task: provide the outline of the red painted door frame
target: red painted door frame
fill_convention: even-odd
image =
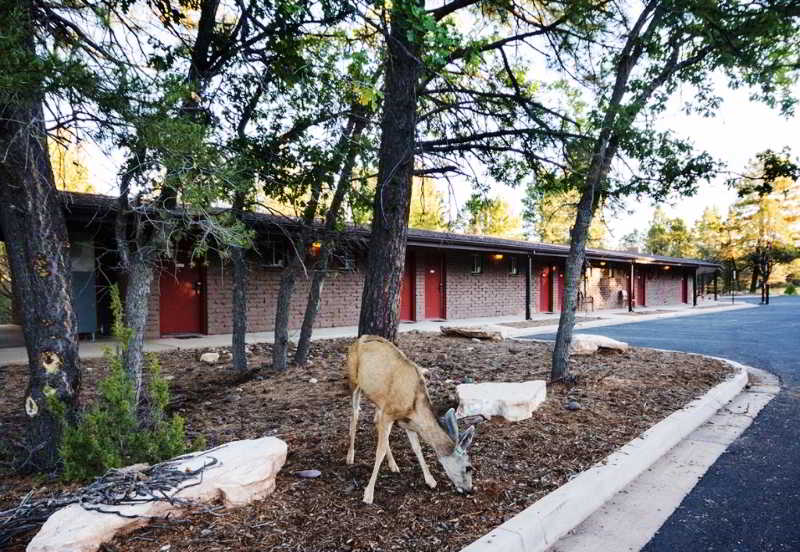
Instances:
[[[681,300],[684,304],[688,303],[688,275],[684,274],[681,280]]]
[[[551,296],[552,287],[551,289],[550,267],[542,267],[539,272],[539,279],[538,283],[539,291],[539,312],[552,312],[551,303]]]
[[[401,280],[400,303],[398,318],[402,321],[412,321],[416,319],[415,312],[415,261],[413,252],[409,252],[406,257],[402,281]]]
[[[639,306],[646,306],[646,275],[640,270],[636,272],[636,304]]]
[[[426,261],[424,286],[425,304],[425,319],[446,319],[445,291],[445,286],[446,278],[444,256],[442,253],[428,253]]]
[[[159,306],[160,326],[161,335],[187,333],[205,333],[205,294],[206,280],[204,268],[195,261],[194,267],[187,257],[177,259],[177,261],[164,266],[160,274],[160,302]]]

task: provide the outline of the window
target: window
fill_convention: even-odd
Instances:
[[[331,257],[330,265],[329,265],[332,270],[345,271],[356,271],[356,265],[354,253],[348,249],[340,249],[335,251]]]
[[[276,242],[266,242],[262,248],[262,256],[264,260],[264,265],[267,267],[284,267],[284,251],[282,246]]]
[[[508,259],[510,259],[510,264],[509,271],[510,275],[518,275],[519,273],[518,264],[518,260],[516,256],[512,256]]]
[[[477,254],[472,254],[472,274],[482,274],[482,259],[481,255]]]

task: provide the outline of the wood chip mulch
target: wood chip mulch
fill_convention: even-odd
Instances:
[[[186,418],[189,435],[204,434],[210,447],[230,440],[275,435],[288,442],[289,456],[277,479],[277,490],[264,501],[219,515],[203,513],[190,516],[184,523],[157,524],[116,539],[104,549],[115,552],[284,550],[289,551],[455,551],[465,546],[575,476],[724,379],[731,370],[721,362],[683,354],[636,349],[573,359],[572,369],[578,380],[574,386],[548,385],[548,399],[530,420],[514,423],[491,421],[479,424],[471,451],[476,492],[468,497],[457,494],[439,466],[430,447],[422,446],[438,486],[434,491],[426,486],[403,432],[394,430],[391,445],[401,473],[391,473],[384,464],[376,488],[374,505],[360,502],[373,465],[375,446],[371,404],[364,400],[356,446],[356,465],[344,465],[350,410],[349,394],[343,374],[348,339],[317,341],[312,346],[312,365],[279,374],[271,372],[268,345],[255,346],[249,362],[255,370],[247,379],[236,376],[225,362],[211,367],[198,362],[199,351],[177,351],[160,355],[163,373],[172,378],[173,408]],[[413,332],[400,335],[398,344],[414,361],[429,369],[429,391],[439,412],[455,405],[455,385],[465,381],[522,381],[546,378],[550,365],[550,344],[532,342],[477,343],[467,340]],[[20,414],[26,379],[25,367],[0,368],[0,439],[23,430],[24,416]],[[33,488],[40,497],[64,487],[58,482],[0,472],[0,509],[14,505]],[[89,396],[104,368],[103,360],[85,361],[84,396]],[[318,479],[303,479],[293,474],[310,468],[323,472]],[[567,399],[577,400],[583,408],[574,412],[564,409]],[[11,551],[22,551],[31,534],[12,544]]]

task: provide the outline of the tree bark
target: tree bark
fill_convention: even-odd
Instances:
[[[131,254],[127,272],[127,283],[125,293],[124,312],[125,325],[133,332],[128,343],[124,360],[127,373],[134,385],[135,391],[136,404],[140,406],[144,385],[143,369],[144,363],[143,343],[149,310],[148,300],[151,293],[154,269],[151,258],[140,249]]]
[[[232,358],[234,370],[240,373],[246,372],[248,367],[245,343],[245,338],[247,330],[247,299],[246,294],[248,275],[248,269],[245,249],[234,245],[231,249],[231,255],[233,267],[233,305]],[[240,192],[234,196],[233,211],[235,217],[241,220],[244,204],[244,197]]]
[[[324,231],[326,238],[323,242],[320,253],[320,258],[315,269],[312,280],[303,321],[294,360],[297,365],[306,365],[310,348],[310,342],[316,316],[318,313],[321,296],[331,256],[336,243],[330,237],[333,233],[345,197],[350,188],[353,169],[358,151],[357,144],[367,124],[367,110],[360,106],[354,106],[351,118],[352,125],[348,125],[347,138],[349,142],[346,155],[339,176],[336,189],[326,216]]]
[[[564,301],[561,313],[552,360],[551,381],[560,381],[567,377],[569,365],[569,352],[576,318],[577,296],[580,284],[581,274],[585,260],[585,250],[594,211],[598,203],[596,190],[610,163],[599,166],[590,175],[577,207],[576,222],[570,232],[571,238],[570,249],[566,262]]]
[[[81,377],[78,353],[77,320],[73,310],[68,238],[61,200],[56,189],[47,148],[42,99],[40,95],[16,95],[11,103],[0,104],[0,221],[6,245],[12,274],[12,285],[15,296],[19,298],[24,336],[28,355],[29,381],[24,404],[29,423],[24,439],[29,456],[21,460],[25,469],[52,470],[59,462],[60,423],[49,407],[49,398],[58,399],[64,407],[67,419],[73,420],[77,411]],[[25,45],[33,51],[33,31]]]
[[[277,371],[285,371],[288,367],[288,348],[289,340],[288,331],[290,304],[296,281],[297,275],[300,271],[302,261],[297,254],[293,254],[285,270],[282,272],[277,299],[275,331],[273,349],[273,369]],[[298,240],[300,247],[297,253],[301,254],[306,249],[301,247],[304,240]]]
[[[358,331],[359,335],[368,334],[378,335],[391,340],[395,339],[398,325],[397,300],[404,268],[413,170],[414,166],[415,132],[417,116],[417,88],[422,68],[419,56],[421,48],[418,42],[409,40],[409,36],[419,36],[420,32],[414,32],[408,12],[414,7],[424,10],[424,1],[420,0],[395,1],[392,6],[390,35],[388,40],[381,138],[377,184],[373,208],[373,216]]]
[[[758,263],[753,263],[753,270],[751,278],[750,289],[750,294],[754,294],[756,290],[757,284],[760,274]]]

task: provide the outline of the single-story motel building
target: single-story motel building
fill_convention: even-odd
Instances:
[[[515,315],[529,319],[534,313],[559,311],[563,305],[565,262],[569,246],[479,236],[410,229],[399,311],[401,321],[441,320]],[[589,248],[580,293],[581,311],[693,304],[716,298],[716,281],[720,266],[713,262]],[[164,261],[154,281],[150,298],[146,338],[228,333],[232,332],[232,269],[229,262],[212,253],[193,261],[182,251],[174,260]],[[70,240],[75,304],[81,334],[108,333],[110,326],[109,286],[114,283],[125,285],[125,274],[119,271],[113,236],[116,197],[91,194],[64,193],[64,208]],[[246,220],[258,236],[248,260],[248,331],[256,332],[273,330],[278,286],[287,251],[286,221],[265,214],[249,213]],[[346,247],[338,254],[324,285],[316,327],[353,326],[358,322],[369,233],[367,228],[350,229]],[[301,326],[311,278],[300,278],[291,303],[290,328]],[[319,251],[316,243],[306,255],[310,274]]]

